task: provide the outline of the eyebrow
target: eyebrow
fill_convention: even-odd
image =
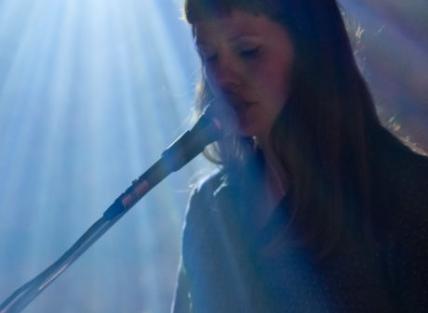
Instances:
[[[247,39],[258,39],[262,37],[263,36],[251,34],[239,33],[240,34],[235,34],[228,38],[227,39],[232,42],[235,41],[241,40],[242,38]],[[195,44],[199,47],[209,46],[210,45],[203,40],[200,40],[196,39],[195,42]]]
[[[202,41],[195,40],[195,43],[197,47],[209,46],[208,45],[206,42]]]
[[[247,34],[243,33],[245,34],[240,34],[234,35],[229,38],[227,38],[231,41],[236,41],[242,39],[242,38],[247,39],[257,39],[263,36],[252,34]]]

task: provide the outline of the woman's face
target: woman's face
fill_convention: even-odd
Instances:
[[[194,31],[197,48],[200,55],[204,71],[205,78],[216,99],[222,100],[235,111],[241,134],[247,136],[255,136],[261,141],[266,140],[277,116],[288,98],[291,72],[294,56],[294,49],[288,33],[281,25],[271,20],[264,15],[254,15],[243,11],[235,10],[228,15],[207,19],[194,24]]]

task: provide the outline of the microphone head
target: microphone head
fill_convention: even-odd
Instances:
[[[228,137],[234,134],[237,134],[238,130],[237,125],[237,119],[235,111],[223,101],[217,101],[215,102],[210,102],[204,109],[200,117],[205,116],[214,123],[215,127],[221,132],[221,137]]]

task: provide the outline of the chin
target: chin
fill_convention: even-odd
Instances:
[[[261,130],[259,129],[253,125],[244,125],[246,126],[241,125],[239,126],[239,130],[238,132],[240,136],[245,137],[254,137],[258,138],[261,137],[263,132],[259,131]]]

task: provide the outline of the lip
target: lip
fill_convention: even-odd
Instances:
[[[243,112],[253,105],[254,105],[255,102],[249,101],[233,101],[235,102],[230,102],[230,104],[234,111],[239,114]]]
[[[253,101],[243,96],[241,96],[235,93],[231,93],[229,94],[223,95],[221,103],[223,104],[223,114],[229,115],[230,120],[234,120],[236,122],[242,123],[246,118],[248,110],[257,102]]]
[[[239,111],[247,108],[255,103],[255,101],[248,100],[244,98],[238,97],[230,97],[227,99],[227,103],[235,110]]]

